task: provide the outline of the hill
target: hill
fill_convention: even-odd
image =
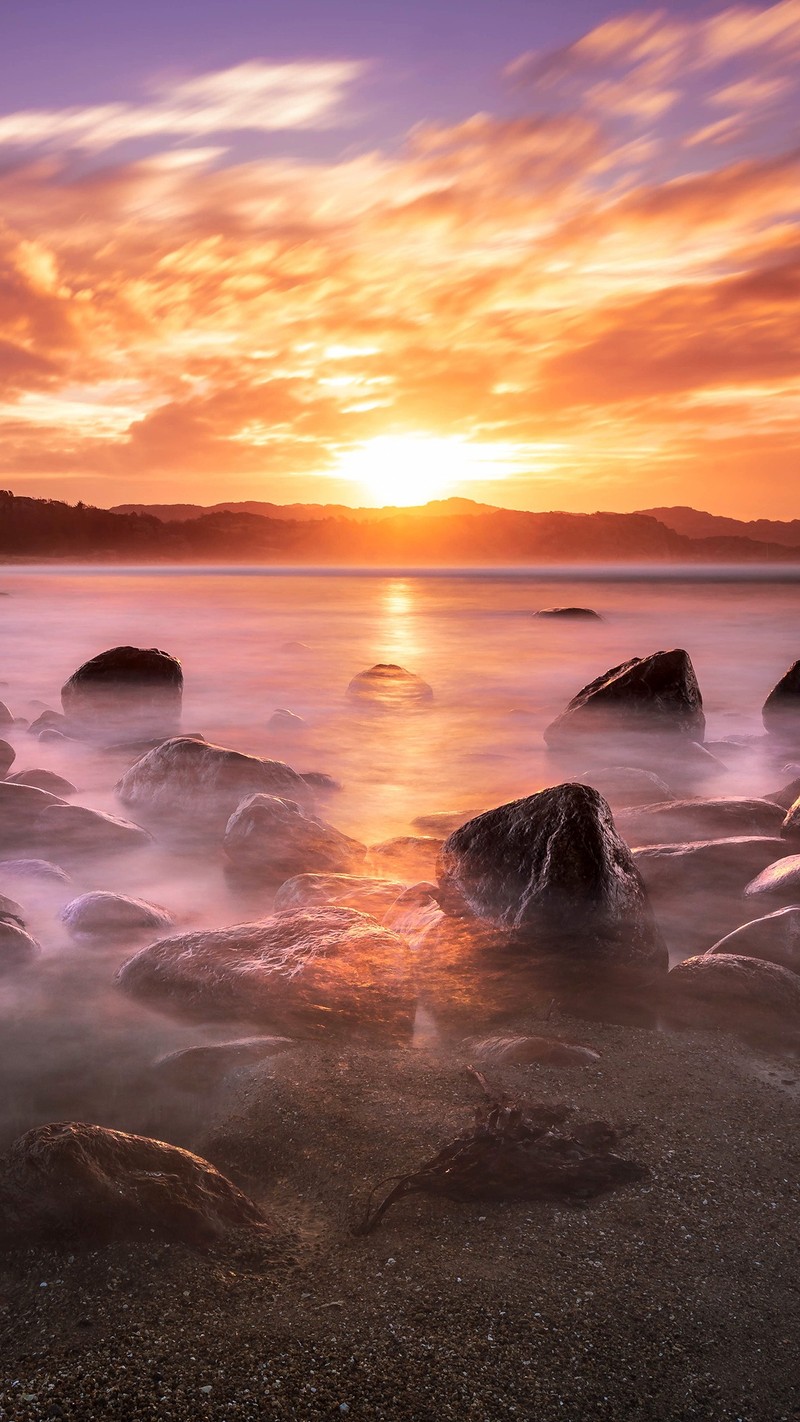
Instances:
[[[781,544],[788,547],[800,546],[800,519],[789,521],[780,521],[763,519],[744,521],[704,512],[684,506],[644,509],[644,514],[655,518],[669,528],[689,538],[737,537],[767,543]]]

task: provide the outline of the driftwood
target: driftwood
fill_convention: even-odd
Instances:
[[[468,1072],[484,1091],[486,1103],[476,1109],[474,1125],[413,1172],[396,1179],[390,1191],[374,1209],[371,1202],[356,1234],[371,1233],[394,1202],[420,1192],[465,1202],[495,1200],[562,1200],[580,1202],[645,1177],[646,1167],[615,1154],[615,1148],[632,1130],[600,1121],[578,1124],[561,1130],[571,1108],[514,1101],[491,1088],[482,1073],[469,1066]]]

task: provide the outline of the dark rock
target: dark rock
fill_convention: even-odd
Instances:
[[[209,831],[224,827],[232,813],[247,796],[262,793],[307,803],[313,798],[309,787],[295,771],[281,761],[267,760],[191,739],[173,738],[145,754],[123,774],[116,788],[122,802],[146,816],[183,819],[189,827]]]
[[[703,740],[705,724],[701,694],[690,658],[683,649],[660,651],[644,658],[634,658],[606,672],[582,688],[563,711],[546,729],[544,737],[548,745],[568,744],[577,737],[607,732],[619,735],[660,733],[698,742]]]
[[[212,1243],[241,1228],[267,1230],[266,1221],[258,1207],[210,1163],[187,1151],[157,1140],[73,1121],[38,1126],[15,1141],[6,1157],[0,1180],[1,1204],[0,1242],[11,1248],[23,1243],[67,1240],[92,1247],[113,1239],[156,1235],[196,1245]]]
[[[601,1059],[600,1053],[588,1047],[554,1038],[513,1034],[486,1038],[471,1044],[470,1051],[474,1059],[492,1065],[522,1065],[537,1064],[561,1067],[590,1065]]]
[[[786,855],[787,844],[783,842],[783,856],[775,855],[774,860],[761,870],[744,888],[745,899],[763,901],[766,907],[800,905],[800,854]]]
[[[488,812],[462,826],[446,841],[441,854],[439,878],[441,907],[457,916],[473,915],[499,928],[520,931],[535,949],[554,955],[652,970],[666,969],[666,951],[654,921],[644,885],[627,846],[616,831],[609,807],[595,789],[579,784],[563,784]]]
[[[794,778],[790,782],[780,789],[765,796],[764,798],[779,806],[785,811],[789,811],[800,796],[800,778]]]
[[[578,782],[592,786],[607,800],[615,814],[619,810],[644,805],[651,805],[658,802],[662,803],[675,799],[666,782],[652,771],[633,766],[609,766],[582,771],[576,778]]]
[[[533,617],[544,618],[556,618],[574,620],[603,620],[597,612],[591,609],[582,607],[564,606],[541,609],[533,613]]]
[[[764,1016],[800,1025],[800,976],[771,962],[732,953],[715,953],[690,958],[672,969],[667,977],[666,998],[670,1011],[695,1025],[756,1025]]]
[[[312,792],[318,792],[322,794],[340,792],[343,788],[342,784],[332,776],[324,772],[315,771],[301,773],[300,778]]]
[[[330,904],[334,904],[359,910],[380,919],[404,891],[405,885],[390,880],[335,873],[304,873],[289,879],[280,886],[275,896],[273,908],[275,912]]]
[[[132,996],[178,1014],[202,1020],[240,1020],[264,1025],[288,1035],[325,1035],[345,1030],[402,1039],[410,1034],[413,1023],[415,996],[411,957],[405,941],[362,913],[335,906],[281,913],[258,922],[164,939],[141,950],[120,969],[116,981]]]
[[[40,952],[39,944],[24,928],[16,915],[1,913],[0,918],[0,976],[13,972],[28,965]]]
[[[165,910],[141,900],[108,891],[94,891],[82,895],[68,903],[62,911],[61,917],[72,934],[89,936],[101,934],[108,935],[132,930],[168,928],[172,925],[173,919]]]
[[[41,732],[54,729],[63,731],[67,724],[65,715],[48,708],[29,724],[27,733],[41,739]]]
[[[141,736],[174,735],[179,730],[183,687],[183,676],[180,663],[164,651],[125,646],[112,648],[99,654],[78,668],[64,685],[61,693],[62,707],[70,728],[76,735],[106,742],[118,739],[121,732],[132,732]]]
[[[85,855],[108,856],[143,848],[152,843],[152,838],[145,829],[128,821],[78,805],[59,804],[47,807],[36,820],[35,833],[37,843],[46,850],[52,848],[63,858],[81,857]]]
[[[788,906],[742,925],[717,943],[708,951],[713,954],[731,954],[752,957],[775,963],[800,974],[800,906]]]
[[[422,678],[395,664],[377,664],[353,678],[348,687],[348,696],[360,702],[390,709],[431,701],[433,697],[432,689]]]
[[[296,803],[265,794],[255,794],[242,801],[228,821],[223,839],[225,853],[236,868],[246,873],[257,874],[265,881],[279,884],[296,875],[311,872],[350,873],[364,863],[366,847],[318,818],[306,815]]]
[[[0,779],[4,779],[8,772],[16,757],[16,753],[13,747],[7,741],[0,739]]]
[[[60,798],[66,795],[77,793],[76,787],[66,778],[46,769],[40,768],[34,768],[19,772],[7,777],[8,784],[24,785],[43,790]]]
[[[638,846],[719,839],[740,836],[774,836],[780,834],[783,817],[780,808],[768,800],[729,798],[713,799],[697,798],[652,804],[640,808],[621,811],[616,817],[617,828],[629,844]]]
[[[307,722],[299,715],[285,708],[278,708],[272,713],[267,722],[268,729],[280,732],[296,732],[304,730],[307,726]]]
[[[399,878],[416,880],[427,875],[434,877],[443,840],[433,836],[398,836],[369,847],[369,864],[373,869]]]
[[[14,724],[14,718],[8,707],[4,702],[0,701],[0,726],[9,726]]]
[[[795,840],[800,838],[800,795],[790,807],[783,819],[780,832],[782,837],[791,840]]]
[[[264,1036],[244,1038],[215,1044],[203,1044],[177,1050],[163,1056],[154,1064],[155,1073],[170,1085],[182,1090],[195,1092],[212,1090],[229,1071],[252,1065],[296,1046],[296,1041],[285,1037]]]
[[[771,691],[762,709],[762,717],[765,728],[769,734],[784,742],[800,742],[800,660],[797,660],[787,671]]]

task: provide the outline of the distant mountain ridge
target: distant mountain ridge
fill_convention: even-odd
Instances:
[[[425,508],[375,511],[376,517],[275,518],[249,512],[223,510],[179,519],[159,519],[151,513],[116,511],[17,496],[0,490],[0,560],[48,559],[138,563],[242,563],[286,566],[412,567],[656,563],[800,563],[800,538],[795,546],[734,536],[688,538],[647,513],[537,513],[491,508],[468,512]]]
[[[724,536],[742,537],[765,543],[779,543],[792,548],[800,545],[800,519],[785,521],[762,519],[745,521],[699,511],[687,506],[677,506],[651,509],[640,511],[655,518],[668,527],[691,539]]]

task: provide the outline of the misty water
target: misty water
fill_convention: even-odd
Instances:
[[[696,793],[761,796],[781,786],[785,758],[765,738],[759,712],[767,693],[797,655],[797,579],[710,574],[662,576],[499,573],[385,574],[287,574],[261,570],[5,568],[0,579],[3,656],[1,697],[21,722],[2,732],[17,750],[13,772],[40,766],[67,777],[78,787],[74,802],[134,819],[115,798],[114,785],[134,756],[73,741],[38,742],[25,728],[46,706],[60,710],[60,687],[77,666],[105,648],[126,644],[161,648],[180,659],[185,674],[183,728],[221,745],[287,762],[300,771],[326,771],[343,786],[319,807],[333,825],[368,844],[415,832],[414,817],[444,810],[474,812],[520,797],[610,760],[602,744],[566,762],[552,760],[542,740],[543,729],[581,685],[626,658],[680,645],[689,651],[703,692],[709,743],[728,742],[717,751],[726,767]],[[63,904],[85,890],[108,889],[136,895],[170,910],[178,931],[232,924],[268,914],[273,890],[233,883],[224,873],[221,854],[165,840],[149,848],[101,862],[70,862],[71,885],[1,880],[0,890],[18,901],[44,953],[25,974],[0,979],[2,1140],[47,1119],[91,1119],[129,1129],[168,1129],[147,1071],[157,1055],[181,1046],[237,1035],[235,1026],[187,1024],[133,1003],[113,986],[114,970],[154,933],[83,944],[71,940],[59,918]],[[432,704],[374,715],[355,707],[345,694],[352,676],[377,662],[398,663],[423,677],[435,691]],[[572,604],[593,607],[603,621],[545,620],[531,616],[536,609]],[[277,708],[288,708],[306,723],[292,732],[271,731],[266,723]]]

